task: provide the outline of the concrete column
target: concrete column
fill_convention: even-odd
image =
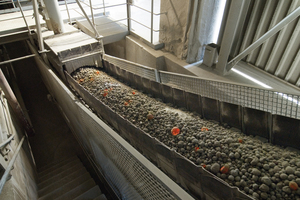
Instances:
[[[59,8],[58,1],[56,0],[44,0],[44,3],[46,7],[48,14],[49,17],[51,22],[54,33],[54,34],[58,34],[66,32],[65,31],[65,29],[63,21]]]

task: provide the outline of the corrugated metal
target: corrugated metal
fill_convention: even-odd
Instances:
[[[299,48],[300,44],[300,19],[298,18],[286,26],[278,33],[271,37],[258,48],[251,52],[244,60],[249,63],[264,70],[269,73],[289,82],[298,86],[300,85],[300,52]],[[249,7],[247,15],[251,16],[246,20],[247,28],[241,38],[242,41],[238,51],[241,52],[279,22],[286,16],[300,6],[300,0],[254,0],[253,7]],[[238,54],[236,50],[233,56]]]

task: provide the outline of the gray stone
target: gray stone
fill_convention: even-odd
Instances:
[[[218,173],[220,169],[220,165],[218,163],[214,163],[211,167],[211,172],[214,172],[212,173],[217,174]]]
[[[281,175],[280,173],[280,177],[282,180],[286,180],[288,178],[287,174],[283,173]]]
[[[269,170],[270,168],[268,164],[264,164],[263,167],[265,170]]]
[[[260,191],[264,192],[268,192],[269,190],[269,188],[266,184],[262,184],[259,188]]]
[[[261,181],[265,184],[269,186],[272,184],[272,181],[269,177],[265,176],[261,178]]]
[[[296,170],[289,166],[285,168],[286,173],[289,174],[294,174],[295,171]]]
[[[258,158],[256,158],[256,157],[252,159],[251,164],[251,165],[256,166],[257,165],[259,161]]]
[[[233,181],[234,181],[234,176],[230,175],[228,176],[228,180]]]
[[[300,178],[300,171],[296,171],[294,172],[295,176],[296,176]]]
[[[240,158],[240,153],[236,152],[234,155],[234,156],[236,159]]]
[[[285,186],[281,189],[286,193],[289,194],[291,193],[291,190],[289,186]]]
[[[263,191],[260,195],[261,198],[264,199],[268,199],[268,194],[264,192]]]
[[[259,176],[261,173],[261,171],[256,168],[253,168],[251,173],[254,175]]]

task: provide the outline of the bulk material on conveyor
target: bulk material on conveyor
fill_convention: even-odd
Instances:
[[[72,73],[74,80],[67,74],[67,80],[92,108],[117,130],[126,139],[166,173],[197,197],[209,196],[218,199],[225,199],[232,195],[229,199],[251,199],[239,192],[233,193],[234,189],[228,185],[237,186],[240,190],[256,199],[293,199],[300,198],[300,191],[297,186],[300,182],[300,156],[296,153],[261,141],[255,138],[241,134],[240,132],[229,129],[207,120],[201,119],[199,115],[187,111],[176,109],[167,105],[136,90],[123,84],[96,68],[89,68],[83,67]],[[193,187],[199,189],[193,191]],[[221,179],[216,179],[215,175]]]

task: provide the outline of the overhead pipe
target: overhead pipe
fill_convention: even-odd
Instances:
[[[35,134],[35,132],[33,128],[25,116],[25,115],[19,103],[14,94],[1,69],[0,70],[0,86],[3,91],[8,102],[14,112],[24,128],[28,136],[34,136]]]
[[[46,7],[48,15],[50,19],[52,26],[52,28],[54,32],[54,34],[60,34],[65,32],[65,29],[63,21],[59,8],[58,1],[56,0],[44,0],[44,3]]]

